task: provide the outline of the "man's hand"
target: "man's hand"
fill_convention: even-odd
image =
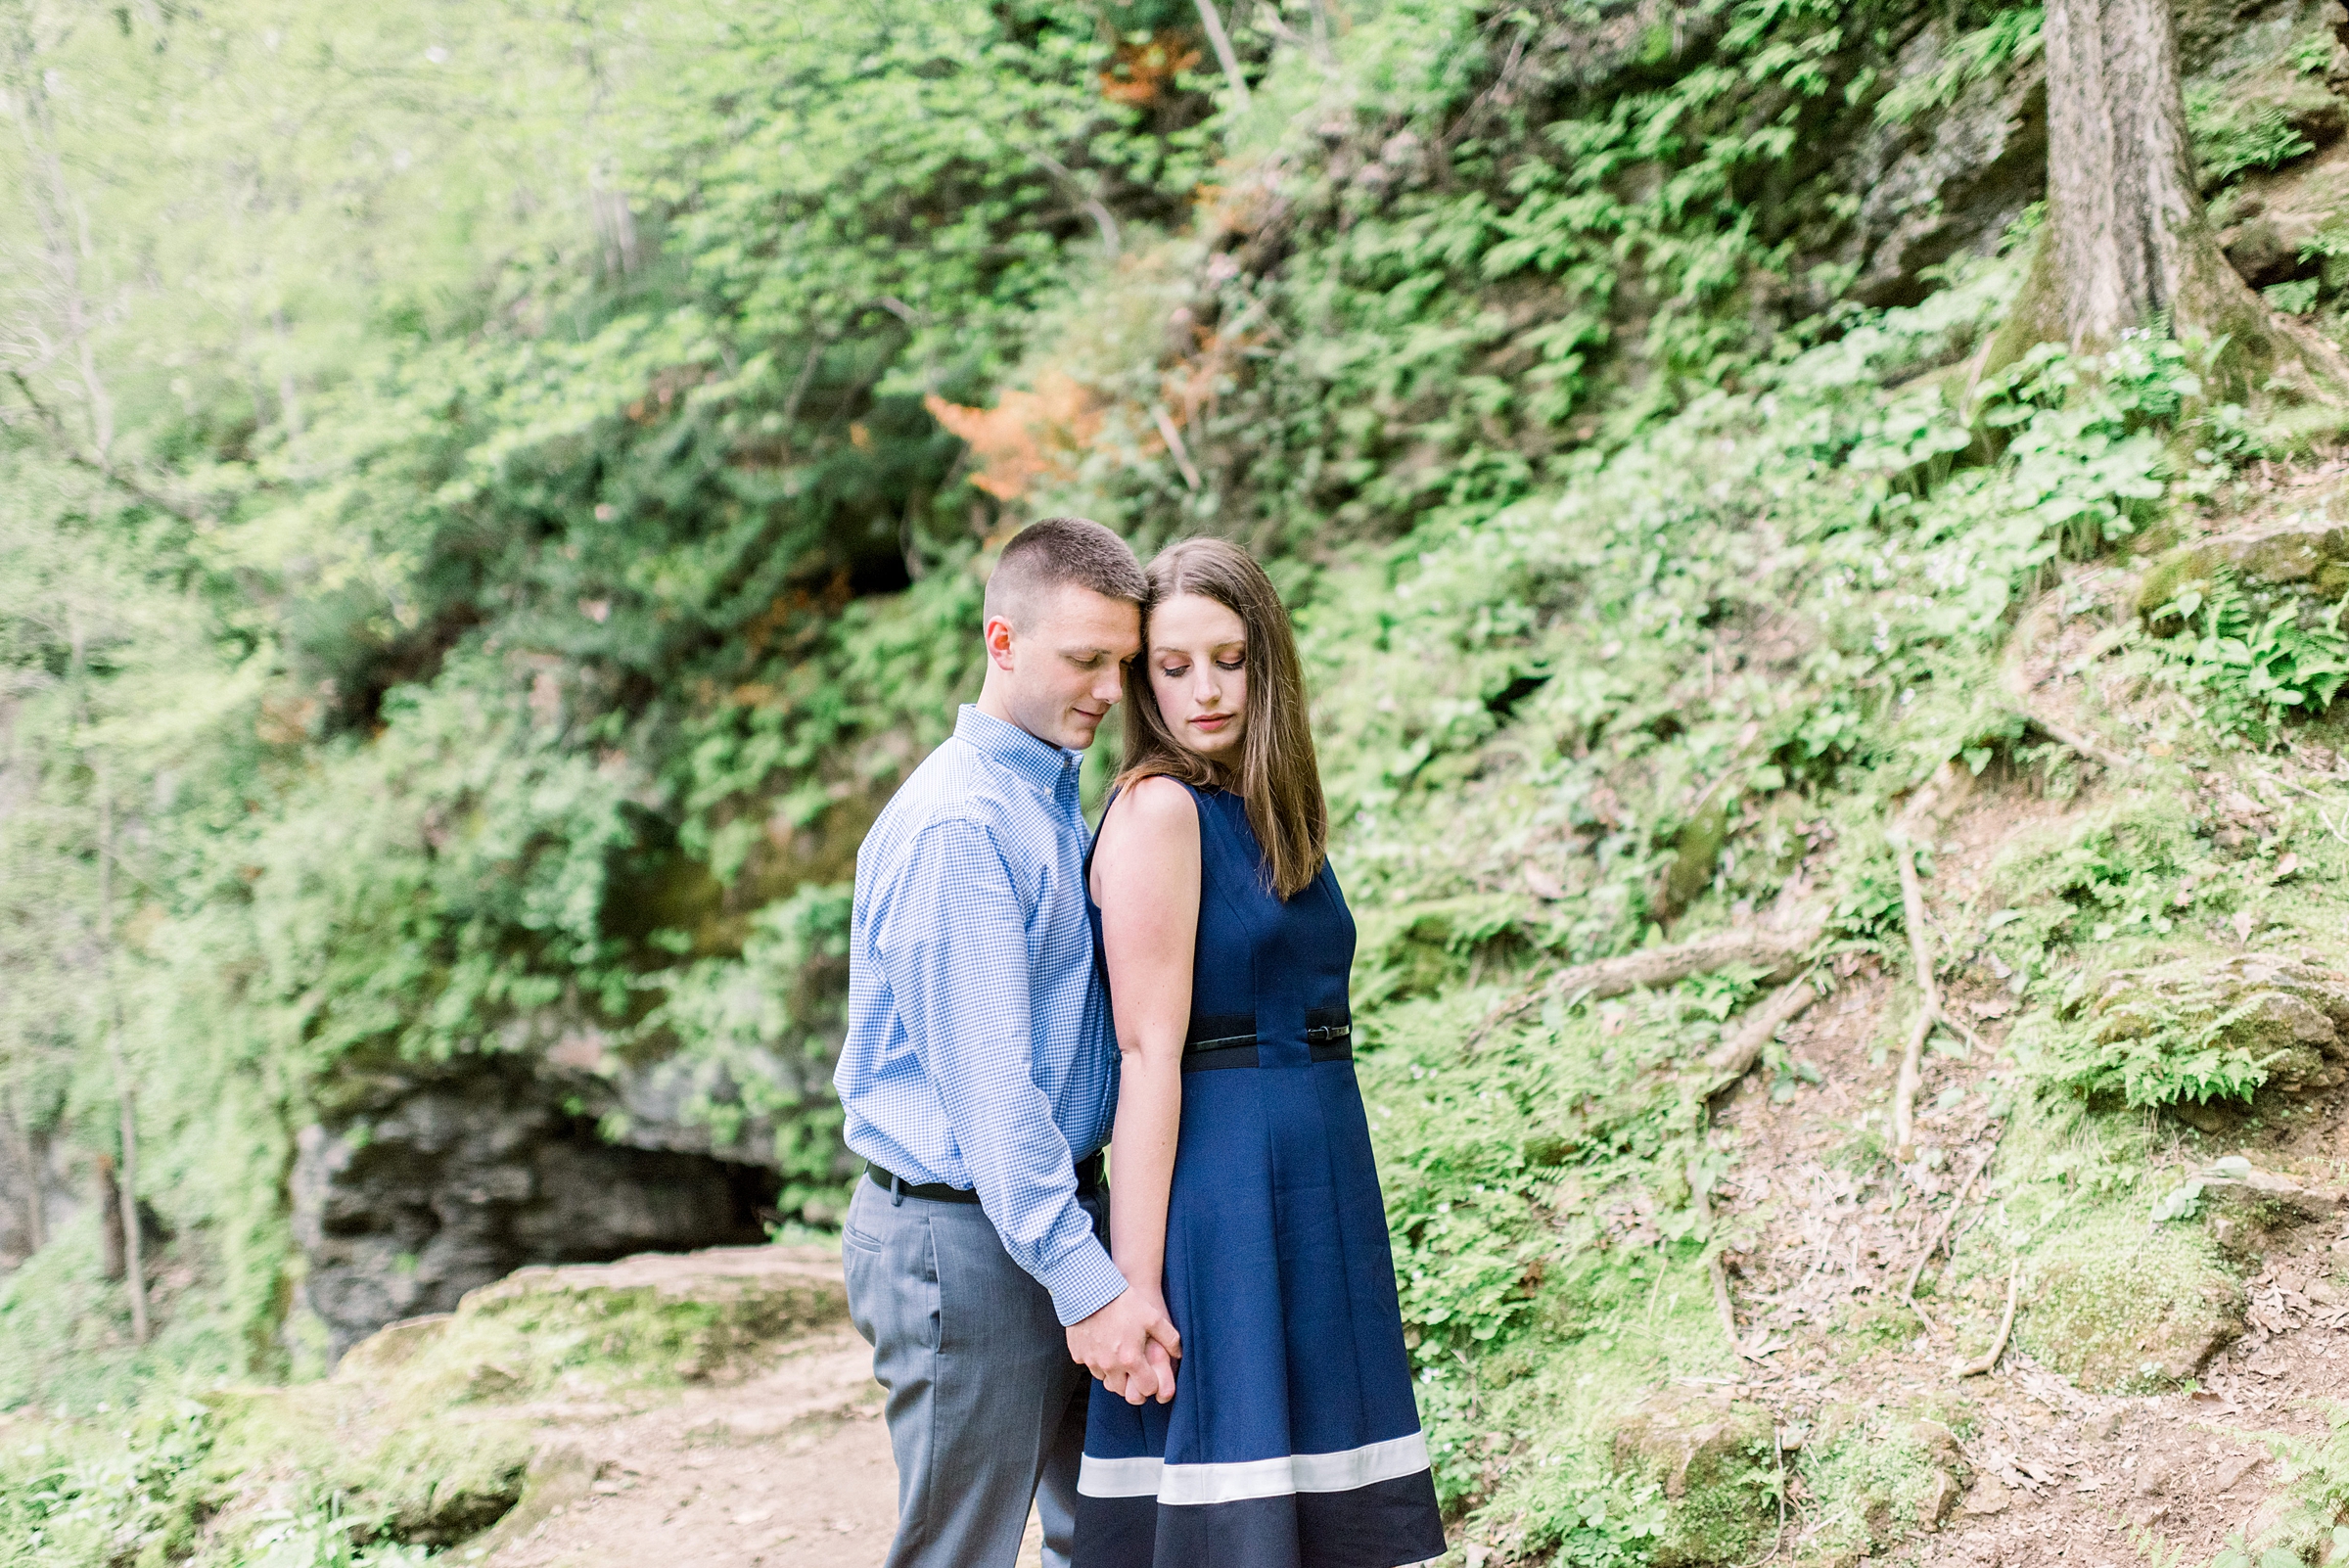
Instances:
[[[1172,1401],[1175,1389],[1173,1360],[1180,1356],[1180,1339],[1156,1292],[1130,1287],[1107,1305],[1066,1330],[1071,1359],[1082,1364],[1112,1392],[1138,1406],[1154,1396],[1163,1404]]]

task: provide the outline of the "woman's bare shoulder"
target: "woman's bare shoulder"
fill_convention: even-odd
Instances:
[[[1197,812],[1189,792],[1177,780],[1160,774],[1140,779],[1121,792],[1111,806],[1101,831],[1105,845],[1122,841],[1135,849],[1198,841]]]

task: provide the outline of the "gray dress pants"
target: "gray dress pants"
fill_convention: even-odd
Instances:
[[[844,1230],[843,1257],[852,1320],[874,1350],[874,1375],[887,1391],[886,1415],[899,1479],[898,1524],[886,1568],[1014,1568],[1032,1500],[1041,1516],[1045,1568],[1068,1568],[1090,1378],[1071,1358],[1048,1292],[1009,1257],[980,1205],[896,1196],[862,1177],[856,1182]],[[1107,1224],[1102,1197],[1082,1200],[1100,1234]]]

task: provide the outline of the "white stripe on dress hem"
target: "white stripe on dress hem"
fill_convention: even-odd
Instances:
[[[1423,1430],[1406,1436],[1335,1453],[1291,1455],[1252,1461],[1170,1465],[1155,1457],[1101,1458],[1087,1453],[1082,1457],[1078,1489],[1081,1495],[1098,1498],[1155,1497],[1162,1505],[1198,1505],[1294,1494],[1345,1492],[1426,1470],[1430,1465]]]

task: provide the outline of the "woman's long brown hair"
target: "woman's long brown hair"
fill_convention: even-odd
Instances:
[[[1144,606],[1144,642],[1130,684],[1120,786],[1162,774],[1201,788],[1223,788],[1242,796],[1271,890],[1285,901],[1313,882],[1326,858],[1327,822],[1301,665],[1288,613],[1265,571],[1248,553],[1224,540],[1201,537],[1175,543],[1160,553],[1147,568],[1149,596]],[[1183,594],[1196,594],[1231,610],[1243,623],[1247,679],[1245,725],[1237,768],[1227,768],[1179,744],[1157,706],[1149,674],[1148,624],[1152,610]]]

